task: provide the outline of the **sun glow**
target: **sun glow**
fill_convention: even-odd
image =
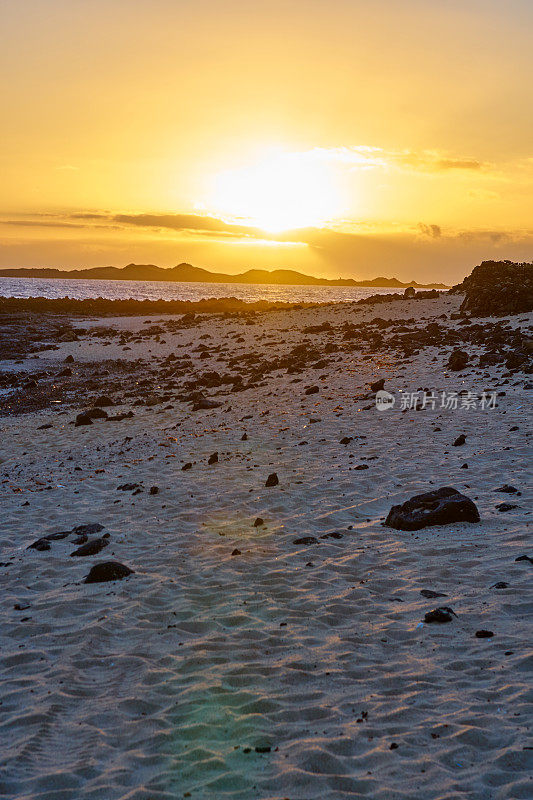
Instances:
[[[320,225],[341,214],[341,198],[334,172],[325,160],[317,159],[310,150],[304,153],[276,152],[245,168],[224,171],[215,175],[207,205],[216,213],[245,219],[250,224],[271,233],[297,228]]]

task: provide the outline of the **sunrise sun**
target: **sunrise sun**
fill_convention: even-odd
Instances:
[[[340,194],[334,176],[327,163],[313,157],[313,153],[274,152],[246,167],[223,171],[214,176],[209,200],[209,204],[216,213],[244,218],[251,224],[267,232],[273,233],[296,228],[320,225],[339,214],[341,206]]]

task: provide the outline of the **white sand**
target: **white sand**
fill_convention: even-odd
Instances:
[[[368,411],[366,382],[384,376],[389,390],[427,388],[481,391],[500,382],[482,379],[483,370],[446,373],[447,353],[430,349],[406,363],[381,355],[366,359],[340,351],[327,369],[271,378],[258,390],[229,394],[216,390],[222,408],[192,413],[186,404],[135,408],[135,419],[73,428],[74,411],[41,413],[0,420],[2,483],[2,585],[0,743],[5,764],[0,775],[0,797],[21,800],[169,800],[180,797],[309,800],[365,797],[382,800],[506,800],[533,795],[531,736],[531,564],[514,558],[533,551],[527,532],[531,458],[525,431],[529,409],[522,386],[505,385],[496,410]],[[301,325],[385,317],[433,316],[456,308],[457,298],[391,304],[355,312],[346,307],[265,314],[255,326],[221,320],[163,337],[167,344],[143,343],[126,352],[116,344],[67,343],[40,359],[97,359],[183,351],[206,330],[234,353],[263,348],[262,332],[272,335],[272,358],[302,340]],[[380,525],[392,504],[439,486],[454,486],[476,501],[483,521],[403,533]],[[97,557],[70,558],[70,539],[54,542],[48,552],[25,550],[38,537],[88,522],[101,522],[112,543]],[[116,558],[136,571],[126,581],[91,585],[80,583],[94,562]],[[441,604],[452,606],[458,617],[448,625],[419,625],[426,612]],[[135,496],[115,488],[126,482],[141,483],[146,491]],[[506,482],[522,491],[520,498],[492,491]],[[424,599],[421,588],[445,592],[447,598]],[[141,328],[143,319],[113,321],[130,329]],[[280,486],[265,489],[266,476],[275,470]],[[519,503],[516,510],[499,514],[496,503]],[[294,545],[294,538],[316,536],[318,544]],[[320,384],[321,393],[304,397],[305,385]],[[465,447],[450,446],[459,433],[468,435]],[[475,638],[478,629],[494,631],[491,639]],[[246,342],[237,345],[227,332],[243,334]],[[206,465],[212,451],[219,451],[219,464]],[[319,539],[333,530],[344,534],[340,539]],[[500,580],[510,584],[505,590],[489,588]],[[355,437],[347,447],[338,443],[343,436]],[[264,518],[265,527],[253,528],[257,516]]]

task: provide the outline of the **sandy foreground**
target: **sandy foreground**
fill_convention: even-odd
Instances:
[[[183,401],[115,406],[107,412],[134,411],[133,418],[78,427],[70,424],[82,407],[64,409],[61,403],[45,410],[0,419],[1,503],[1,605],[0,797],[21,800],[170,800],[183,797],[264,800],[368,797],[378,800],[503,800],[532,797],[531,680],[532,676],[531,561],[516,559],[533,551],[528,535],[531,454],[527,431],[531,394],[524,374],[505,378],[505,366],[447,371],[450,348],[428,347],[406,359],[392,352],[347,350],[339,328],[346,322],[412,318],[454,327],[459,297],[390,303],[375,308],[346,305],[259,314],[251,326],[239,318],[207,318],[193,327],[127,345],[81,338],[25,362],[25,368],[61,365],[70,353],[77,364],[114,358],[133,359],[189,353],[199,373],[254,350],[277,356],[302,343],[323,350],[326,342],[338,342],[324,366],[290,374],[278,369],[255,388],[232,393],[224,386],[204,392],[221,407],[194,411]],[[475,500],[482,523],[441,526],[408,533],[381,525],[392,504],[440,486],[453,486]],[[50,551],[27,549],[39,536],[99,522],[111,542],[98,556],[72,557],[74,535],[51,543]],[[479,395],[485,389],[498,392],[497,408],[440,408],[440,392],[468,390]],[[115,559],[135,571],[121,582],[83,584],[93,563]],[[402,409],[399,390],[431,389],[439,398],[435,408]],[[383,376],[396,407],[379,412],[367,384]],[[451,606],[457,615],[449,625],[421,624],[425,613],[441,605]],[[142,330],[144,318],[106,319],[104,324],[131,331]],[[334,332],[305,333],[302,328],[330,321]],[[202,342],[220,351],[205,359],[195,348]],[[532,320],[521,314],[508,322],[525,330]],[[266,488],[266,478],[275,471],[280,484]],[[423,597],[421,589],[444,593],[441,599]],[[522,494],[495,492],[506,483]],[[481,628],[493,632],[491,638],[475,638]],[[467,435],[464,446],[452,446],[459,434]],[[496,508],[502,501],[516,507],[502,512]],[[467,347],[476,365],[476,347]]]

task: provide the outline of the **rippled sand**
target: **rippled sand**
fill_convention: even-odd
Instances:
[[[186,405],[138,407],[132,420],[75,428],[68,423],[76,414],[49,412],[1,420],[2,564],[0,741],[4,766],[0,776],[0,797],[21,800],[171,800],[182,797],[268,800],[366,797],[378,800],[501,800],[531,797],[531,563],[514,559],[533,550],[527,532],[531,458],[526,431],[528,409],[522,385],[508,385],[495,410],[376,411],[365,384],[383,375],[387,388],[484,389],[480,371],[446,374],[444,354],[430,348],[406,364],[381,353],[368,358],[342,351],[327,369],[305,373],[301,384],[281,372],[258,390],[218,396],[221,408],[193,413]],[[302,341],[301,326],[330,319],[335,325],[353,316],[349,306],[265,315],[254,327],[221,320],[166,336],[161,353],[188,346],[205,330],[226,348],[245,353],[266,331],[276,349]],[[444,484],[462,490],[477,503],[483,521],[407,533],[381,526],[391,504]],[[98,557],[70,558],[70,539],[53,542],[48,553],[25,549],[37,537],[88,522],[101,522],[112,542]],[[136,571],[122,582],[87,585],[80,582],[94,562],[114,558]],[[99,344],[67,343],[46,358],[102,358]],[[425,614],[441,602],[452,606],[458,617],[449,625],[419,625]],[[416,311],[428,318],[454,309],[458,300],[420,301]],[[379,316],[409,317],[414,311],[407,302],[379,307]],[[514,498],[493,491],[508,482],[523,493]],[[143,493],[116,491],[125,482],[142,484]],[[421,589],[445,592],[445,600],[424,599]],[[520,507],[502,514],[494,506],[507,499]],[[465,447],[450,447],[459,432],[468,435]],[[265,478],[276,471],[280,485],[266,489]],[[303,395],[310,382],[320,384],[320,394]],[[478,629],[491,629],[492,639],[475,638]],[[317,543],[297,545],[295,538],[314,536]],[[240,346],[228,336],[237,331],[246,339]],[[219,451],[219,463],[206,464],[212,451]],[[132,327],[143,321],[123,319],[116,324]],[[360,318],[376,317],[375,309],[363,309]],[[123,357],[137,358],[145,342]],[[509,584],[505,589],[490,588],[500,580]]]

